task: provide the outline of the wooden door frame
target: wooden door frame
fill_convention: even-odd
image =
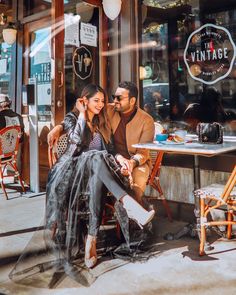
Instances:
[[[64,46],[61,45],[64,44],[64,29],[63,29],[52,38],[52,47],[51,45],[52,58],[54,61],[54,69],[52,69],[55,73],[51,83],[52,87],[52,124],[53,126],[61,122],[64,118],[66,109],[65,104],[65,92],[64,77],[65,73],[64,64]],[[106,89],[107,87],[107,57],[100,54],[108,50],[108,37],[107,33],[108,29],[108,19],[104,13],[101,0],[86,0],[84,1],[99,8],[99,46],[100,58],[99,62],[100,66],[99,77],[99,84]],[[25,49],[29,48],[30,43],[29,36],[26,32],[31,32],[44,27],[51,26],[53,34],[58,21],[63,21],[64,17],[64,0],[52,0],[51,14],[41,19],[33,21],[24,25],[24,40]],[[29,71],[29,56],[23,58],[24,71],[23,76],[23,84],[28,83]]]
[[[46,18],[35,21],[33,21],[24,25],[24,30],[23,47],[24,48],[23,53],[23,84],[28,84],[28,80],[30,76],[30,57],[28,53],[25,57],[24,54],[30,47],[30,34],[33,32],[44,28],[51,27],[51,18],[50,16],[46,17]],[[23,178],[28,184],[30,181],[29,154],[29,148],[30,150],[29,141],[28,131],[26,127],[26,134],[24,144],[23,168]],[[40,170],[40,181],[41,179],[42,167],[47,167],[47,161],[44,162],[38,165],[42,165]],[[53,99],[53,97],[50,98]]]
[[[65,73],[64,64],[64,0],[52,0],[52,8],[51,12],[52,26],[52,32],[53,36],[52,41],[52,58],[54,62],[54,79],[52,79],[52,108],[53,118],[52,122],[53,126],[61,122],[64,118],[66,109],[65,104],[65,88],[64,77]],[[56,33],[58,29],[58,25],[59,21],[61,24],[61,29]]]

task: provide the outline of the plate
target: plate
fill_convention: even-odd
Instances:
[[[162,144],[163,142],[164,141],[160,141],[154,140],[153,143],[158,144]]]
[[[163,141],[158,143],[161,143],[159,144],[168,145],[181,145],[185,144],[185,142],[181,142],[167,141]]]
[[[195,142],[189,142],[188,144],[188,141],[185,145],[188,147],[202,147],[203,145],[199,143]]]

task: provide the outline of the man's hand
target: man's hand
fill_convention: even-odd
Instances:
[[[121,172],[123,175],[128,177],[131,188],[133,184],[133,180],[132,173],[133,169],[135,166],[135,161],[127,159],[120,155],[116,156],[116,158],[117,162],[121,165]]]
[[[63,126],[61,125],[57,125],[48,133],[47,140],[49,147],[52,147],[55,142],[56,144],[60,136],[63,131]]]
[[[120,155],[119,154],[116,158],[116,159],[119,163],[121,166],[121,173],[126,176],[131,175],[132,172],[134,167],[134,161],[132,160],[127,159],[124,157]]]

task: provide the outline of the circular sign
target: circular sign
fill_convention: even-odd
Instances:
[[[232,69],[234,62],[236,52],[234,43],[230,34],[228,30],[223,27],[212,24],[206,24],[201,27],[195,31],[189,36],[186,47],[184,53],[184,61],[186,65],[190,75],[192,78],[205,84],[211,85],[228,76]]]
[[[84,80],[90,77],[92,72],[93,64],[92,56],[91,53],[86,47],[82,46],[81,46],[74,51],[73,58],[73,68],[74,72],[80,79]]]

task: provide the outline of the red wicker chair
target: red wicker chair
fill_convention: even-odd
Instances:
[[[172,223],[172,214],[169,206],[162,190],[160,183],[159,175],[160,175],[162,161],[164,153],[162,152],[150,151],[150,157],[152,164],[152,170],[149,178],[147,184],[154,188],[159,194],[158,200],[159,199],[160,199],[166,211],[167,216],[170,222],[171,221]]]
[[[23,183],[19,172],[17,166],[17,156],[19,145],[19,141],[21,137],[21,130],[20,126],[11,126],[1,129],[0,131],[0,176],[1,186],[4,194],[7,200],[8,200],[8,196],[5,188],[4,179],[8,176],[3,174],[7,166],[10,166],[14,171],[14,176],[18,177],[20,184],[22,188],[23,192],[25,192],[25,188]]]
[[[206,231],[206,227],[217,226],[226,226],[226,235],[229,240],[232,234],[232,225],[236,225],[236,220],[233,218],[236,214],[236,189],[234,189],[236,184],[236,165],[235,165],[232,173],[227,181],[226,185],[217,184],[213,184],[209,186],[205,187],[199,189],[194,192],[195,196],[199,198],[200,206],[200,241],[199,254],[200,256],[205,255]],[[222,215],[226,217],[222,220],[212,221],[207,220],[210,213],[215,209],[222,209],[226,213]]]
[[[49,164],[50,168],[55,164],[57,160],[65,151],[68,143],[68,139],[67,134],[64,134],[59,137],[58,141],[54,143],[54,145],[48,148],[48,154]],[[105,203],[105,207],[102,218],[102,225],[104,225],[108,222],[113,219],[115,212],[114,206],[110,203],[106,202],[108,203]],[[117,237],[120,238],[120,227],[118,222],[116,222],[116,229]],[[110,193],[108,193],[108,197],[110,197]]]

